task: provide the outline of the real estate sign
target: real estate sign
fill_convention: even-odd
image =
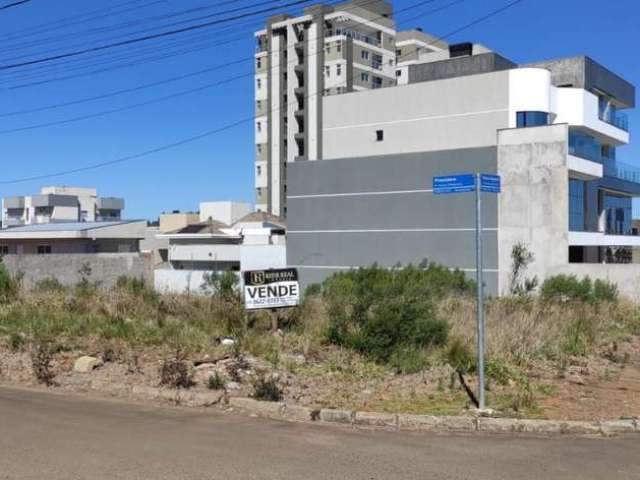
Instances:
[[[245,308],[248,310],[265,309],[271,309],[295,306],[299,304],[300,293],[297,270],[293,268],[277,269],[246,271],[244,273],[244,290]]]

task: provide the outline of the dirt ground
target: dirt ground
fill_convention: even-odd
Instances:
[[[287,401],[306,406],[426,414],[463,415],[468,412],[469,400],[449,367],[435,367],[418,374],[397,375],[371,364],[362,363],[350,355],[338,353],[331,364],[308,362],[302,357],[293,356],[282,359],[276,368],[263,360],[244,355],[241,361],[228,352],[213,357],[191,358],[195,390],[206,390],[209,377],[217,373],[226,380],[225,390],[228,396],[249,396],[253,392],[252,381],[259,374],[275,375]],[[567,420],[612,420],[624,418],[640,418],[640,336],[622,344],[606,346],[589,358],[570,358],[562,370],[543,365],[532,368],[529,376],[531,404],[522,401],[522,386],[510,381],[502,385],[492,381],[488,395],[488,405],[506,416],[513,416]],[[90,373],[76,373],[72,365],[79,356],[97,352],[63,352],[56,355],[52,365],[57,389],[82,390],[91,382],[92,388],[99,391],[101,385],[159,386],[159,371],[163,357],[162,352],[150,350],[136,355],[115,355]],[[28,385],[36,385],[29,352],[14,352],[0,345],[0,382]],[[469,387],[475,388],[473,377],[468,377]]]

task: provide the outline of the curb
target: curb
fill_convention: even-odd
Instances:
[[[629,419],[606,421],[566,421],[502,418],[478,416],[440,416],[367,412],[332,409],[314,409],[297,405],[289,405],[284,402],[259,401],[251,398],[241,397],[228,397],[225,391],[215,391],[197,392],[141,385],[109,384],[90,380],[74,386],[117,396],[128,394],[139,400],[158,400],[191,407],[206,407],[226,405],[248,414],[270,419],[297,422],[313,422],[321,424],[336,424],[358,428],[372,428],[411,432],[452,433],[469,433],[473,432],[499,434],[562,435],[583,435],[608,437],[625,434],[640,433],[640,419]]]
[[[392,429],[398,431],[416,431],[440,433],[449,433],[453,432],[510,433],[542,435],[599,435],[607,437],[621,434],[640,433],[640,422],[636,419],[608,421],[565,421],[459,416],[436,416],[367,412],[327,409],[315,410],[305,407],[278,402],[259,401],[249,398],[231,397],[227,402],[229,406],[261,417],[273,419],[347,425],[355,427]]]

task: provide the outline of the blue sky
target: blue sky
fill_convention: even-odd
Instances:
[[[162,41],[152,41],[139,46],[111,50],[101,56],[88,56],[59,65],[0,71],[0,181],[80,167],[146,151],[253,115],[253,81],[250,74],[225,85],[127,111],[63,125],[12,133],[2,131],[77,117],[153,99],[253,71],[250,60],[214,72],[115,97],[47,111],[13,116],[1,116],[5,113],[60,103],[136,86],[251,57],[255,46],[251,32],[263,19],[255,17],[230,31],[214,28]],[[12,185],[0,185],[0,196],[32,193],[45,183],[97,187],[101,194],[126,197],[126,217],[155,219],[162,211],[197,209],[198,201],[232,199],[253,201],[253,143],[252,122],[174,149],[110,167],[49,180],[34,181]],[[511,60],[523,63],[541,59],[586,54],[636,85],[640,85],[639,43],[640,3],[635,0],[617,0],[605,3],[588,0],[526,0],[511,9],[447,39],[451,42],[472,41],[483,43]],[[26,37],[27,29],[97,9],[124,4],[124,0],[83,1],[79,0],[34,0],[30,3],[0,12],[0,65],[63,51],[104,43],[103,39],[176,21],[182,18],[134,26],[127,30],[107,31],[107,27],[189,8],[225,3],[208,0],[139,0],[128,4],[136,10]],[[508,0],[466,0],[434,14],[412,18],[453,1],[435,0],[431,4],[397,15],[401,28],[420,27],[436,36],[445,34],[505,4]],[[98,62],[112,61],[115,55],[160,55],[172,49],[197,49],[196,51],[112,71],[58,81],[52,79],[80,72],[102,68]],[[619,161],[640,166],[640,141],[634,142],[640,121],[637,111],[629,111],[632,144],[618,150]],[[414,5],[418,0],[395,0],[397,11]],[[220,7],[224,9],[258,2],[251,0]],[[14,88],[41,79],[49,83]],[[234,40],[221,48],[213,44]],[[208,10],[191,16],[207,14]]]

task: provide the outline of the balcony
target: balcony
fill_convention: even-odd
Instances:
[[[355,30],[347,28],[337,28],[334,30],[326,30],[325,37],[338,36],[342,36],[376,46],[380,46],[381,42],[376,38]]]
[[[603,157],[603,172],[605,176],[612,177],[631,182],[640,184],[640,168],[621,162]]]
[[[598,117],[602,121],[627,132],[629,131],[629,118],[626,113],[622,113],[618,112],[603,114],[602,112]]]
[[[598,118],[602,121],[618,128],[626,132],[629,131],[627,115],[618,111],[616,107],[609,102],[606,98],[599,98],[598,107]]]

